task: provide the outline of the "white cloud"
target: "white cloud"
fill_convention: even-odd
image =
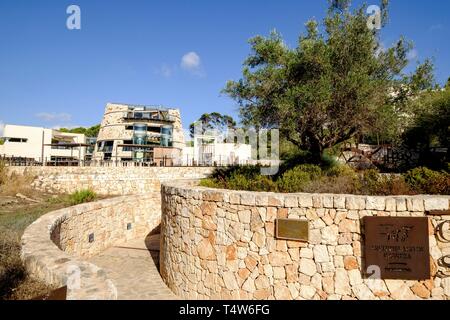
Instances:
[[[186,70],[195,70],[199,68],[200,68],[201,63],[201,59],[199,55],[195,52],[188,52],[190,53],[186,53],[182,58],[181,63],[181,67]]]
[[[36,114],[36,117],[44,121],[49,122],[59,121],[64,122],[70,122],[72,119],[72,115],[71,115],[67,113],[51,113],[44,112]]]
[[[166,64],[164,64],[158,68],[155,72],[155,74],[160,75],[165,78],[169,78],[172,77],[172,76],[175,71],[175,67],[171,67]]]
[[[407,55],[407,59],[412,61],[413,60],[417,60],[418,56],[418,51],[415,49],[413,49],[409,51]]]
[[[3,121],[0,120],[0,137],[2,137],[4,133],[4,129],[5,125]]]

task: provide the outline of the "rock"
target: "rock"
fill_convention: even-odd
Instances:
[[[450,297],[450,278],[447,277],[442,280],[442,286],[444,290],[444,294],[449,297]]]
[[[255,281],[255,285],[257,289],[263,289],[270,288],[270,282],[268,277],[264,275],[261,275],[257,277]]]
[[[269,261],[272,266],[284,266],[288,264],[292,263],[289,253],[285,252],[281,252],[275,251],[277,252],[270,253],[269,256]]]
[[[302,298],[309,300],[311,300],[314,296],[316,292],[316,290],[314,287],[303,285],[301,285],[300,288],[300,293],[299,293]]]
[[[402,212],[407,211],[406,200],[403,198],[397,198],[396,201],[396,211],[398,212]]]
[[[320,274],[316,273],[316,274],[312,276],[311,281],[311,285],[318,290],[322,290],[322,276]]]
[[[227,261],[234,260],[236,260],[236,247],[233,245],[231,245],[227,247],[226,253],[226,257]]]
[[[286,279],[288,283],[294,283],[298,282],[299,276],[298,269],[298,265],[294,264],[292,265],[288,265],[285,267],[286,273]]]
[[[295,208],[299,206],[298,198],[295,196],[285,196],[285,202],[284,200],[285,206],[285,207],[290,208]]]
[[[366,197],[366,210],[370,210],[385,211],[386,205],[385,201],[385,197]]]
[[[254,298],[258,300],[264,300],[268,299],[271,295],[271,293],[270,289],[259,289],[254,292]]]
[[[292,298],[290,291],[287,287],[283,286],[275,286],[274,289],[275,300],[291,300]]]
[[[424,201],[425,212],[426,211],[437,211],[448,210],[449,208],[449,200],[445,197],[426,197]]]
[[[300,272],[308,276],[312,276],[317,272],[317,268],[315,262],[311,259],[300,258],[300,264],[299,269],[300,267]]]
[[[322,280],[322,285],[325,292],[329,294],[334,294],[334,280],[332,276],[327,276],[329,277],[323,277]]]
[[[269,277],[272,277],[273,275],[273,267],[270,265],[264,265],[263,270],[264,268],[264,274]]]
[[[340,196],[334,196],[334,208],[337,209],[345,209],[346,207],[346,200],[345,196],[338,195]]]
[[[246,267],[251,271],[253,271],[257,265],[258,261],[254,258],[250,256],[247,256],[244,260]]]
[[[298,197],[298,201],[299,207],[304,208],[312,208],[313,206],[313,196],[311,195],[301,195]]]
[[[388,289],[391,294],[391,297],[395,300],[416,300],[417,298],[406,284],[404,281],[398,280],[385,280],[386,285]]]
[[[407,205],[408,211],[415,212],[422,212],[425,210],[424,206],[424,202],[423,198],[416,197],[412,197],[407,199]]]
[[[276,279],[283,279],[283,281],[286,277],[285,268],[283,267],[273,267],[273,277]]]
[[[331,261],[330,260],[328,253],[327,246],[323,245],[317,245],[313,247],[314,258],[315,262],[322,263]]]
[[[215,214],[217,209],[217,204],[214,202],[203,202],[200,207],[201,211],[204,215],[209,215],[211,216]]]
[[[235,276],[233,272],[226,272],[223,274],[223,278],[225,286],[228,290],[235,290],[239,289],[238,284],[236,280]]]
[[[322,198],[322,203],[324,208],[333,208],[334,206],[334,199],[332,195],[323,195]]]
[[[375,296],[365,284],[361,283],[353,287],[353,290],[354,294],[358,299],[359,300],[371,300],[375,299]]]
[[[312,244],[320,244],[322,240],[321,231],[318,229],[312,229],[314,230],[310,230],[309,237],[309,243]]]
[[[210,216],[205,216],[202,221],[202,225],[203,229],[212,231],[216,231],[217,229],[217,225],[212,221],[212,217]]]
[[[346,270],[351,270],[358,269],[359,267],[359,265],[357,259],[353,256],[348,256],[344,257],[344,266]]]
[[[240,199],[241,204],[244,205],[251,206],[255,206],[256,202],[256,199],[254,193],[250,193],[250,192],[248,193],[242,193]]]
[[[347,219],[346,219],[342,221],[341,222],[339,225],[339,232],[342,233],[354,233],[359,231],[358,228],[356,221]]]
[[[253,235],[252,241],[260,248],[262,248],[265,244],[266,236],[261,232],[255,232]]]
[[[350,295],[351,293],[351,289],[347,272],[343,269],[337,269],[335,273],[335,293],[343,295]]]
[[[239,269],[238,274],[241,279],[245,281],[250,275],[251,272],[246,268],[241,268],[243,269]]]
[[[251,220],[251,211],[249,210],[246,210],[238,212],[239,220],[240,222],[244,223],[249,224]]]
[[[323,243],[328,244],[336,244],[337,242],[338,237],[339,233],[339,229],[338,226],[334,225],[333,225],[325,227],[321,230],[322,240]]]
[[[361,273],[359,270],[353,269],[355,270],[351,270],[348,272],[350,283],[353,286],[359,285],[359,284],[363,283],[363,281]]]
[[[39,203],[39,201],[34,199],[32,199],[20,193],[17,193],[16,196],[18,198],[26,201],[35,203]]]
[[[250,276],[244,283],[242,287],[242,289],[250,293],[254,293],[256,290],[255,284],[254,281]]]
[[[145,245],[148,250],[153,251],[160,251],[160,234],[154,234],[156,235],[147,236],[145,240]]]
[[[216,260],[216,255],[213,247],[211,243],[208,239],[204,238],[199,244],[197,247],[197,251],[200,258],[206,260]]]
[[[346,208],[350,210],[364,210],[366,205],[366,202],[364,197],[352,196],[348,196],[350,197],[346,197]]]
[[[394,198],[387,198],[386,201],[386,208],[385,210],[389,212],[395,212],[396,210],[396,199]]]
[[[431,293],[424,285],[420,283],[417,283],[411,287],[412,292],[419,297],[424,299],[428,299],[431,297]]]
[[[342,256],[348,256],[353,255],[353,247],[350,245],[339,245],[335,247],[336,256],[337,255]]]
[[[313,250],[309,248],[301,248],[300,251],[300,257],[303,258],[309,259],[313,259],[314,255],[313,252]]]

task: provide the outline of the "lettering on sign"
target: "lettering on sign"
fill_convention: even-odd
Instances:
[[[309,239],[309,222],[304,220],[290,219],[276,219],[276,238],[278,239],[296,241],[302,241],[307,242]]]
[[[366,266],[378,266],[380,269],[380,275],[381,279],[422,280],[430,279],[430,264],[428,218],[417,217],[364,217],[365,235],[365,256]]]

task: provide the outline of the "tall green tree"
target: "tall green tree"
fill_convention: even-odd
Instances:
[[[409,147],[420,150],[422,155],[421,164],[433,167],[445,167],[447,162],[450,162],[450,87],[446,86],[445,88],[428,92],[424,92],[416,99],[411,102],[414,111],[411,120],[411,124],[404,134],[405,141]],[[431,148],[447,148],[447,156],[443,159],[435,159],[430,151]]]
[[[193,138],[196,124],[201,124],[201,132],[199,132],[203,134],[207,131],[215,130],[218,132],[223,132],[228,129],[234,129],[236,126],[236,122],[231,116],[223,114],[216,112],[211,113],[206,113],[201,116],[198,121],[190,125],[190,134]]]
[[[414,78],[404,74],[403,70],[408,64],[407,54],[413,48],[411,43],[401,37],[393,47],[383,48],[379,38],[379,31],[368,27],[365,5],[351,12],[346,0],[337,7],[332,0],[329,11],[321,26],[313,19],[306,24],[306,33],[300,36],[296,48],[290,48],[285,44],[280,34],[275,31],[268,37],[257,36],[249,41],[253,52],[244,63],[243,76],[241,80],[228,82],[224,92],[237,101],[240,107],[240,113],[244,124],[268,128],[280,128],[280,135],[301,149],[309,150],[314,162],[319,162],[325,150],[369,132],[382,114],[400,113],[399,108],[416,88],[409,88]],[[383,1],[383,21],[387,22],[387,1]]]

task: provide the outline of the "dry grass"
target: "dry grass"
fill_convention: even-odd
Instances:
[[[28,300],[38,296],[44,295],[52,289],[44,284],[34,280],[29,277],[23,264],[20,258],[20,240],[17,233],[11,231],[1,227],[0,228],[0,300]]]
[[[20,239],[25,229],[34,221],[41,216],[49,212],[70,206],[70,196],[52,196],[40,193],[31,188],[32,176],[9,175],[6,171],[5,166],[0,163],[0,278],[0,300],[26,300],[45,295],[52,289],[44,284],[29,277],[20,257],[20,252],[21,248]],[[35,203],[14,196],[19,193],[40,202]]]
[[[13,173],[11,174],[7,172],[7,168],[4,163],[0,160],[0,195],[7,196],[14,196],[19,193],[28,196],[33,196],[36,192],[32,189],[31,185],[34,179],[34,177],[28,174],[24,175],[18,175]]]

